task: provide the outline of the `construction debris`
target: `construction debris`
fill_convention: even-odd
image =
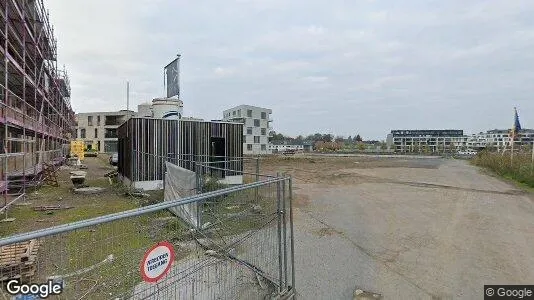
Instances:
[[[112,170],[114,171],[111,171],[105,174],[104,177],[114,177],[118,175],[118,171],[116,170]]]
[[[81,188],[75,188],[73,191],[74,193],[79,194],[97,194],[103,192],[105,189],[101,187],[83,187]]]
[[[35,263],[40,243],[36,239],[28,241],[10,245],[0,247],[0,281],[6,281],[12,279],[20,279],[24,281],[31,281],[35,274],[36,268]]]
[[[370,292],[361,290],[362,289],[356,289],[353,294],[354,298],[352,299],[357,300],[375,300],[382,299],[382,295],[375,293]]]
[[[77,186],[80,185],[82,185],[85,181],[86,176],[87,172],[83,171],[71,171],[70,174],[71,174],[70,178],[73,184]]]
[[[74,208],[75,207],[69,206],[63,206],[60,205],[56,206],[41,206],[33,207],[33,210],[36,211],[47,211],[58,210],[62,210]]]
[[[55,187],[59,187],[58,175],[57,174],[58,168],[54,164],[46,163],[47,162],[43,163],[43,184]]]

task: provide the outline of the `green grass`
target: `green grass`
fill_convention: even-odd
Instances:
[[[502,155],[498,153],[486,152],[482,152],[470,161],[475,165],[482,167],[508,180],[515,182],[520,186],[524,188],[534,188],[534,170],[531,169],[531,155],[526,153],[518,154],[514,154],[513,164],[509,153]]]

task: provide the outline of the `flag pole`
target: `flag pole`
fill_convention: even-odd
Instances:
[[[514,135],[512,132],[511,141],[511,166],[513,169],[513,162],[514,146]]]

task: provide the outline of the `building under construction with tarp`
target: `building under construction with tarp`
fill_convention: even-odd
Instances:
[[[50,166],[60,163],[68,148],[68,144],[74,129],[74,113],[70,104],[70,88],[68,78],[64,70],[58,69],[57,56],[57,42],[42,0],[2,0],[0,4],[0,161],[0,189],[7,200],[8,194],[23,194],[27,186],[40,184],[40,174]]]
[[[242,156],[243,130],[243,124],[230,122],[185,120],[179,119],[131,118],[118,128],[118,171],[124,182],[135,188],[150,190],[162,188],[165,171],[165,162],[169,161],[181,167],[195,172],[197,163],[208,163],[214,165],[214,170],[218,170],[217,177],[222,178],[228,183],[241,183],[243,166]]]

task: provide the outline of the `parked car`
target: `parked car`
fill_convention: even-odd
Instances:
[[[118,153],[114,153],[110,156],[109,161],[109,163],[114,166],[116,166],[118,163]]]

